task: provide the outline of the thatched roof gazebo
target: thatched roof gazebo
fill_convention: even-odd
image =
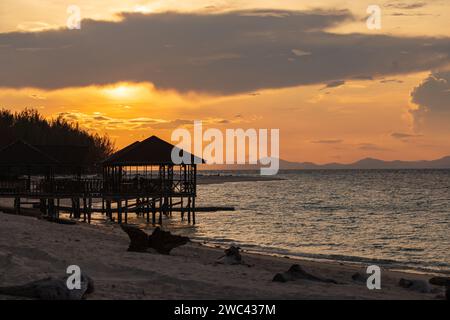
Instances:
[[[21,198],[28,198],[39,199],[41,203],[41,210],[46,214],[49,210],[53,215],[56,212],[54,203],[56,199],[59,204],[59,198],[74,198],[86,195],[86,185],[92,186],[92,181],[85,183],[81,178],[82,173],[86,172],[88,165],[85,160],[88,153],[86,147],[82,146],[34,146],[22,140],[17,140],[0,150],[0,197],[9,198],[14,198],[16,211],[20,212]]]
[[[127,212],[132,210],[138,214],[147,214],[147,222],[151,211],[153,224],[156,223],[156,212],[160,213],[158,224],[162,224],[162,215],[171,215],[175,207],[179,205],[182,219],[187,211],[189,222],[195,222],[195,208],[197,164],[205,162],[203,160],[154,136],[143,141],[134,143],[115,153],[100,164],[102,176],[90,174],[96,172],[96,167],[89,159],[89,148],[81,146],[33,146],[21,140],[15,142],[0,150],[0,197],[15,198],[20,211],[20,198],[40,199],[42,208],[47,208],[46,212],[57,215],[60,199],[72,200],[71,215],[78,219],[83,211],[84,219],[90,221],[90,216],[94,208],[92,203],[94,198],[101,198],[103,203],[101,212],[106,214],[112,219],[112,202],[117,203],[117,222],[122,223],[122,213],[125,213],[125,222],[127,222]],[[172,161],[173,150],[192,161],[178,164]]]
[[[137,206],[148,205],[153,208],[153,223],[155,219],[155,210],[160,211],[160,224],[162,220],[161,214],[171,214],[173,206],[180,204],[182,208],[182,218],[184,213],[183,200],[187,199],[188,220],[191,221],[191,212],[195,224],[195,208],[196,186],[197,163],[204,163],[203,160],[183,150],[179,149],[180,154],[192,160],[188,163],[177,164],[172,161],[172,152],[175,146],[155,136],[151,136],[145,140],[135,142],[112,155],[103,162],[104,195],[118,202],[120,208],[122,200],[136,199]],[[175,203],[174,199],[180,201]]]

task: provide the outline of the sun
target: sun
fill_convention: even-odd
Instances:
[[[117,85],[119,86],[111,87],[103,89],[103,92],[108,96],[112,98],[119,99],[131,98],[134,94],[134,88],[126,85]]]

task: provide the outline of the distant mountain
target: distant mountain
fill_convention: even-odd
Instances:
[[[333,163],[324,164],[322,165],[309,162],[292,162],[280,159],[280,170],[297,170],[342,169],[450,169],[450,155],[439,159],[427,161],[428,160],[416,161],[402,161],[398,160],[392,161],[387,161],[371,158],[366,158],[349,164]],[[205,165],[200,169],[213,170],[259,170],[260,165]]]

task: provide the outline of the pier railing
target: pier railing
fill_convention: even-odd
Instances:
[[[98,178],[66,179],[57,178],[52,180],[43,179],[39,180],[20,179],[14,180],[0,180],[0,196],[28,196],[32,197],[45,196],[65,197],[74,196],[86,196],[99,197],[103,195],[119,195],[123,196],[142,195],[158,195],[162,194],[169,195],[174,195],[193,194],[195,191],[195,185],[192,181],[156,179],[124,180],[119,183],[115,183]]]

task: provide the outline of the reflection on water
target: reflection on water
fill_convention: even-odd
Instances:
[[[235,212],[197,213],[198,223],[195,227],[180,222],[179,212],[171,219],[165,219],[164,226],[195,239],[223,245],[235,243],[249,250],[315,258],[325,258],[350,261],[375,262],[414,268],[423,268],[450,272],[450,170],[387,170],[383,171],[347,170],[343,171],[309,171],[282,173],[283,181],[243,182],[199,186],[198,206],[224,205],[237,207]],[[146,227],[144,219],[134,219],[129,220]]]

